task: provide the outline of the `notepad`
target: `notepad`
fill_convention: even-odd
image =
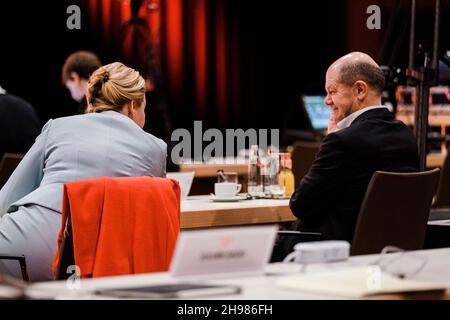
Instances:
[[[361,267],[357,267],[325,273],[307,274],[288,276],[281,278],[276,282],[276,287],[331,296],[337,296],[351,298],[359,298],[370,295],[399,293],[440,290],[444,291],[447,287],[445,284],[433,283],[407,279],[401,279],[383,272],[376,266],[365,266]]]

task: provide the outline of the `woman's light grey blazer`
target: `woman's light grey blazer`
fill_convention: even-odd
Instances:
[[[36,141],[0,192],[0,254],[25,255],[31,281],[52,279],[51,264],[56,248],[57,234],[61,225],[60,216],[62,201],[63,184],[67,182],[102,176],[116,177],[133,176],[165,176],[165,168],[167,152],[166,144],[161,140],[145,132],[127,116],[114,111],[107,111],[100,113],[93,113],[57,119],[48,121]],[[4,272],[20,277],[18,263],[0,261],[0,272]]]

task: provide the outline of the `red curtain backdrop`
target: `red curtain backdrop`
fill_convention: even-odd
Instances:
[[[224,11],[224,6],[223,2],[218,3],[215,11],[215,28],[216,32],[215,45],[216,65],[215,63],[216,83],[216,89],[217,93],[216,97],[216,101],[218,112],[221,116],[219,119],[219,126],[224,127],[227,122],[226,102],[227,104],[226,93],[227,89],[226,82],[227,73],[226,64],[226,48],[227,50],[226,41],[226,25]]]
[[[156,64],[161,69],[166,85],[167,95],[172,103],[171,108],[178,109],[193,109],[196,119],[206,121],[213,126],[225,127],[227,123],[227,114],[233,111],[235,118],[239,109],[239,70],[238,29],[233,19],[227,19],[227,0],[214,1],[200,0],[148,0],[144,2],[138,15],[147,21],[150,39]],[[129,41],[125,43],[119,43],[121,26],[130,19],[131,13],[129,0],[88,0],[88,20],[93,31],[100,33],[101,41],[109,48],[115,48],[119,57],[133,50],[133,44]]]
[[[166,31],[164,35],[166,56],[164,58],[167,67],[166,70],[166,77],[168,81],[168,85],[169,93],[178,96],[182,93],[183,67],[183,23],[182,0],[172,0],[170,1],[165,1],[164,23],[165,22],[164,30]]]
[[[208,61],[207,52],[207,23],[206,0],[193,0],[192,4],[194,7],[194,14],[195,18],[194,23],[194,57],[195,79],[195,98],[197,112],[197,116],[202,119],[206,117],[205,111],[206,107],[207,73],[207,65]]]

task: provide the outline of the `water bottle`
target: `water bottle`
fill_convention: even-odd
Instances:
[[[264,168],[263,177],[263,182],[264,188],[263,186],[264,195],[271,198],[278,197],[278,182],[279,160],[279,155],[278,150],[275,150],[271,145],[267,151]],[[284,190],[283,193],[284,195]]]
[[[249,155],[248,174],[248,193],[253,197],[257,197],[261,195],[260,173],[258,147],[257,145],[252,145],[250,151]]]
[[[278,150],[272,150],[271,155],[270,181],[270,185],[271,197],[274,198],[280,198],[284,197],[284,188],[280,188],[278,181],[279,180],[280,164],[280,154]]]

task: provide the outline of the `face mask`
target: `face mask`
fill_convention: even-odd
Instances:
[[[70,92],[72,98],[77,101],[80,102],[81,102],[85,95],[85,93],[82,87],[76,84],[75,81],[69,80],[67,81],[66,82],[66,86]]]

